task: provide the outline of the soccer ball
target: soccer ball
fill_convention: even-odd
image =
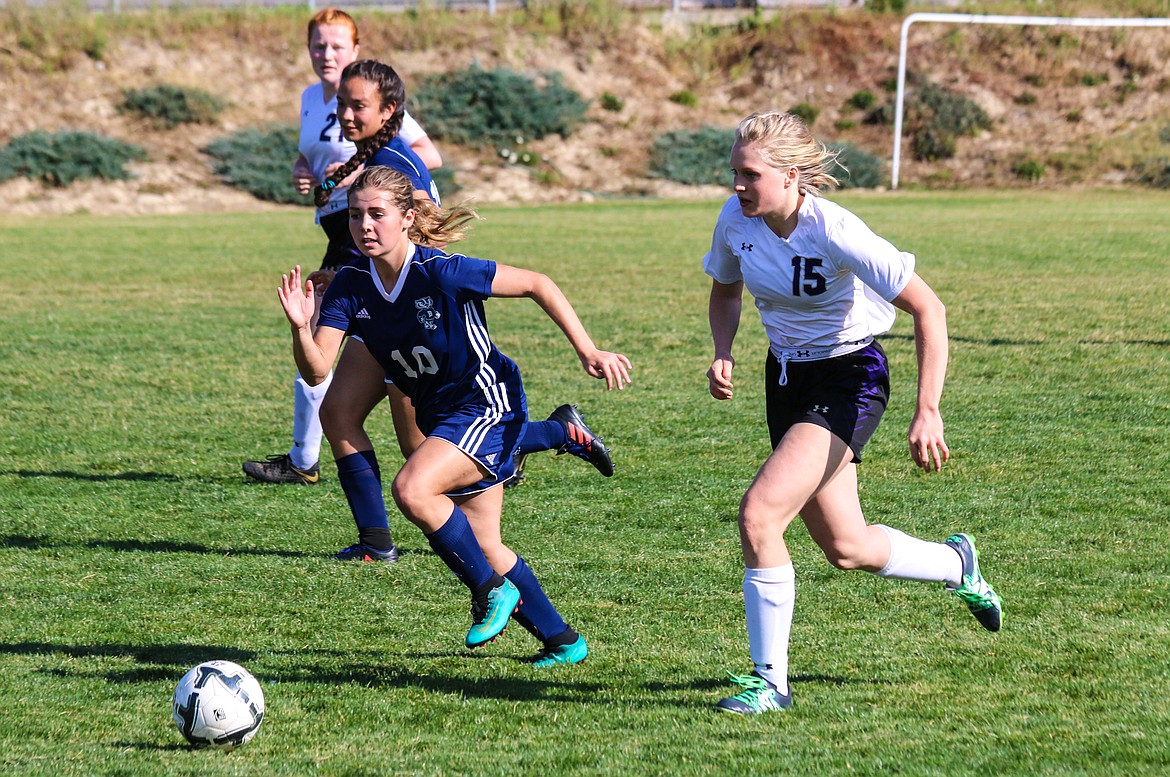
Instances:
[[[194,746],[230,750],[243,745],[252,739],[262,723],[265,707],[263,692],[255,677],[242,667],[227,660],[214,660],[197,665],[188,671],[179,682],[173,695],[173,719],[180,732]]]

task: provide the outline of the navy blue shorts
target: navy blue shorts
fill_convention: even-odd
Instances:
[[[344,209],[319,218],[319,224],[328,238],[328,243],[320,270],[338,270],[353,263],[362,256],[354,244],[348,225],[348,210]]]
[[[477,462],[486,475],[477,482],[448,493],[452,497],[476,494],[506,482],[515,476],[516,455],[527,419],[526,398],[517,375],[515,379],[499,384],[507,396],[507,408],[499,404],[471,403],[449,409],[443,412],[431,429],[423,430],[427,437],[438,437],[451,443]],[[499,392],[493,392],[493,396],[499,396]]]
[[[805,422],[821,426],[846,443],[852,451],[854,464],[861,461],[861,451],[877,429],[888,402],[890,389],[886,355],[876,341],[855,352],[823,360],[787,363],[787,385],[779,385],[781,366],[779,360],[769,351],[765,370],[767,419],[773,450],[793,424]]]

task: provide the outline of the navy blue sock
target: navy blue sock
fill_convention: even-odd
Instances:
[[[359,532],[359,542],[386,551],[392,546],[380,476],[380,470],[374,450],[359,452],[337,459],[338,479],[343,489]]]
[[[519,445],[519,451],[521,455],[548,450],[555,450],[565,445],[568,439],[566,426],[562,422],[545,420],[536,422],[530,421],[526,423]]]
[[[504,576],[515,585],[520,592],[522,604],[513,616],[529,633],[544,642],[565,632],[569,627],[547,596],[533,572],[522,558],[518,557],[516,564]]]
[[[438,530],[426,536],[432,548],[463,583],[474,592],[497,575],[484,555],[476,539],[466,516],[458,506],[454,506],[451,516]]]

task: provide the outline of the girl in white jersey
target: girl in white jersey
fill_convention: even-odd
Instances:
[[[964,601],[982,626],[993,632],[1001,628],[1001,600],[981,576],[973,539],[957,533],[942,543],[922,541],[885,525],[867,525],[859,502],[856,472],[862,449],[879,424],[890,390],[885,354],[874,338],[890,330],[897,307],[913,317],[919,375],[917,401],[908,436],[911,457],[924,471],[938,471],[949,457],[939,408],[948,355],[945,309],[938,297],[915,272],[915,256],[898,250],[847,210],[818,196],[837,182],[827,171],[832,157],[795,115],[774,112],[752,114],[739,124],[731,154],[735,192],[720,213],[703,269],[713,279],[708,312],[715,352],[708,374],[710,394],[719,401],[733,398],[733,347],[745,288],[752,294],[771,343],[765,371],[767,418],[773,450],[739,504],[739,527],[745,570],[743,586],[750,653],[755,669],[748,675],[731,677],[744,690],[717,703],[718,710],[752,715],[792,706],[787,674],[790,631],[795,595],[795,574],[783,535],[798,514],[830,563],[841,569],[862,570],[884,577],[943,583]]]
[[[356,145],[343,136],[338,120],[338,95],[342,73],[347,66],[358,59],[360,49],[357,25],[351,16],[337,8],[327,7],[314,15],[307,24],[307,45],[312,65],[319,82],[306,88],[301,95],[300,116],[299,155],[292,169],[292,184],[299,194],[307,195],[356,153]],[[299,375],[294,384],[293,444],[288,453],[269,457],[264,461],[246,461],[243,466],[244,472],[254,479],[275,483],[315,484],[319,477],[319,456],[323,436],[318,411],[328,388],[329,381],[319,386],[308,386]],[[345,186],[332,189],[329,201],[316,209],[316,221],[326,234],[328,242],[321,268],[310,275],[321,295],[337,270],[360,257],[349,233]],[[429,170],[442,166],[441,155],[417,121],[404,111],[398,137],[420,157]],[[403,426],[399,433],[408,433],[413,423],[411,415],[402,419]]]

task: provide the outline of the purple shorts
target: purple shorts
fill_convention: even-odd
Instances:
[[[773,450],[793,424],[805,422],[821,426],[846,443],[853,452],[853,463],[861,462],[861,450],[876,431],[889,399],[889,379],[886,355],[878,343],[874,342],[861,349],[844,355],[816,361],[787,361],[787,385],[779,385],[781,366],[777,358],[769,352],[765,370],[767,419]]]

